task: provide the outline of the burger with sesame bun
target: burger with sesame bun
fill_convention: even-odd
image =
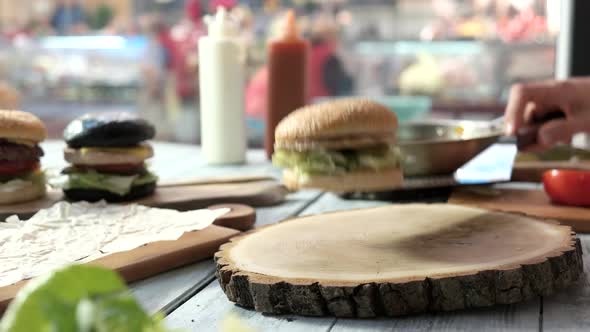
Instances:
[[[145,161],[153,156],[153,150],[151,145],[145,141],[151,139],[155,136],[155,129],[153,125],[131,113],[114,112],[112,113],[88,114],[71,122],[64,131],[64,136],[67,146],[64,152],[64,157],[71,165],[62,172],[68,177],[63,186],[65,196],[72,201],[87,201],[92,202],[102,200],[113,202],[129,201],[151,195],[156,187],[157,177],[146,168]]]
[[[47,130],[41,120],[32,114],[20,111],[0,110],[0,203],[5,205],[30,201],[44,196],[46,192],[46,184],[45,177],[40,168],[40,158],[44,155],[39,143],[47,137]]]
[[[296,110],[280,122],[275,131],[275,152],[273,156],[273,164],[284,168],[283,181],[288,188],[294,190],[302,188],[317,188],[337,192],[358,192],[383,191],[401,186],[403,181],[400,152],[395,145],[398,122],[395,113],[379,103],[363,99],[340,99],[340,100],[309,106]]]

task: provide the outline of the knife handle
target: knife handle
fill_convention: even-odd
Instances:
[[[523,149],[527,147],[538,143],[538,131],[541,126],[546,123],[553,120],[562,119],[566,117],[565,113],[561,110],[557,109],[548,112],[539,117],[533,117],[530,124],[526,126],[519,129],[516,135],[517,141],[517,146],[519,150]]]

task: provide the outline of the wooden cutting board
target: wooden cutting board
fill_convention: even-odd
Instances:
[[[264,206],[275,205],[283,202],[287,194],[287,189],[275,180],[267,179],[240,182],[232,181],[225,183],[216,180],[189,182],[170,183],[159,187],[153,195],[133,202],[139,204],[154,207],[176,209],[182,211],[192,210],[206,207],[214,204],[227,203],[233,203],[246,204],[252,206]],[[64,198],[60,190],[50,190],[45,198],[27,203],[0,206],[0,220],[4,220],[8,216],[16,214],[22,219],[28,218],[41,209],[47,208]]]
[[[524,214],[535,217],[556,220],[565,225],[571,226],[574,231],[582,233],[590,233],[590,209],[586,208],[562,206],[552,204],[546,194],[542,189],[493,189],[489,188],[481,189],[459,188],[452,193],[449,203],[478,207],[492,210]]]
[[[220,208],[229,207],[231,212],[217,219],[214,224],[222,224],[229,227],[212,225],[202,230],[186,233],[179,239],[175,241],[164,241],[153,243],[128,251],[110,255],[90,263],[118,271],[128,283],[139,280],[176,268],[195,262],[212,257],[221,245],[241,232],[232,228],[246,229],[252,227],[255,221],[255,212],[251,207],[236,205],[220,205],[212,208]],[[25,285],[27,281],[23,281],[16,284],[0,288],[0,313],[4,312],[7,306],[21,288]]]
[[[227,242],[215,256],[219,281],[229,300],[241,306],[265,313],[368,318],[382,315],[397,316],[432,311],[447,311],[514,303],[549,294],[570,285],[583,274],[581,245],[570,227],[523,216],[447,204],[403,204],[309,216],[260,229]]]
[[[513,167],[512,177],[512,181],[527,182],[541,182],[543,173],[552,169],[567,169],[586,170],[590,170],[590,162],[586,161],[575,162],[563,161],[556,161],[552,162],[546,161],[528,161],[526,162],[516,162]]]

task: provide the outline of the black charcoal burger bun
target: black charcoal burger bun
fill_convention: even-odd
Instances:
[[[93,189],[68,189],[64,190],[64,194],[69,201],[78,201],[97,202],[103,200],[113,203],[126,202],[140,199],[152,195],[156,188],[156,182],[146,184],[132,187],[130,192],[127,194],[122,196],[105,190]]]
[[[154,126],[145,120],[132,113],[120,112],[110,112],[108,113],[98,113],[85,115],[71,122],[64,131],[64,138],[68,146],[72,148],[91,147],[124,147],[135,146],[144,141],[154,138],[155,134],[155,130]]]

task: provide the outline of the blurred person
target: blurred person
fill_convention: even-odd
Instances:
[[[175,74],[176,80],[176,88],[178,96],[185,101],[194,102],[198,92],[198,40],[207,33],[202,20],[202,8],[199,0],[187,1],[185,8],[185,14],[182,20],[172,27],[169,33],[170,41],[166,41],[164,44],[167,49],[170,56],[170,65]]]
[[[14,43],[16,39],[23,38],[23,37],[28,38],[30,34],[30,30],[31,22],[24,21],[22,18],[18,20],[12,20],[7,24],[5,29],[3,32],[3,37],[10,41]]]
[[[309,91],[311,100],[318,97],[341,96],[348,95],[353,92],[354,83],[352,77],[347,73],[341,60],[337,52],[339,45],[339,34],[337,22],[329,15],[322,15],[316,18],[311,27],[311,42],[309,87]]]
[[[210,1],[209,2],[209,13],[214,14],[212,13],[217,13],[216,12],[219,7],[223,7],[229,11],[233,9],[238,3],[236,0],[212,0]]]
[[[457,19],[456,16],[458,10],[456,1],[451,0],[431,0],[432,5],[436,18],[436,19],[425,26],[420,33],[420,39],[425,40],[441,40],[453,38],[455,34],[455,23]]]
[[[0,110],[20,110],[21,102],[21,96],[19,92],[14,88],[6,82],[0,81]]]
[[[167,74],[167,57],[166,50],[160,39],[162,30],[165,30],[165,26],[158,17],[152,16],[140,18],[143,31],[148,40],[147,48],[141,61],[141,67],[142,85],[138,102],[140,104],[138,108],[140,114],[156,126],[158,137],[160,139],[168,139],[171,135],[171,131],[170,120],[166,111],[165,94]]]
[[[51,21],[52,26],[58,34],[63,35],[84,32],[86,29],[86,17],[83,9],[79,2],[75,0],[59,0],[56,5]]]
[[[39,16],[33,23],[33,24],[31,28],[31,34],[37,38],[51,36],[55,34],[55,31],[52,26],[51,22],[51,18],[48,16]]]
[[[548,24],[546,18],[540,15],[535,12],[535,0],[513,0],[511,1],[498,1],[504,5],[497,10],[497,28],[499,37],[506,42],[513,42],[531,40],[539,36],[549,32]]]
[[[89,15],[88,19],[91,29],[96,30],[101,30],[105,28],[110,25],[113,20],[115,16],[115,12],[109,4],[101,3],[94,8]]]
[[[204,15],[202,7],[201,2],[200,0],[189,0],[186,2],[185,9],[186,15],[194,25],[203,25],[202,18]]]
[[[55,30],[53,29],[51,21],[52,19],[52,11],[53,9],[50,2],[44,1],[36,1],[32,7],[33,19],[30,23],[30,27],[29,30],[32,36],[37,38],[42,37],[51,36],[55,34]]]
[[[590,78],[573,78],[569,80],[536,82],[523,84],[517,84],[512,87],[505,115],[506,123],[506,134],[515,135],[534,119],[542,118],[547,113],[559,110],[565,114],[565,118],[552,120],[542,125],[538,132],[537,145],[529,148],[529,150],[544,150],[561,143],[571,143],[573,136],[578,133],[590,133],[590,84]]]
[[[268,103],[267,92],[268,94],[268,81],[269,79],[268,66],[263,66],[256,72],[250,80],[247,85],[245,94],[246,98],[246,112],[247,116],[255,119],[262,120],[264,119],[267,111]]]
[[[252,65],[255,65],[263,61],[263,54],[260,49],[256,44],[260,41],[259,40],[256,35],[256,31],[254,15],[252,11],[249,7],[240,5],[231,10],[230,16],[237,25],[238,26],[239,42],[244,52],[244,61],[246,68],[252,68]],[[251,73],[247,73],[248,76]]]
[[[104,28],[100,31],[104,35],[132,36],[138,33],[137,29],[135,25],[135,22],[131,21],[127,18],[119,15],[112,18]]]

